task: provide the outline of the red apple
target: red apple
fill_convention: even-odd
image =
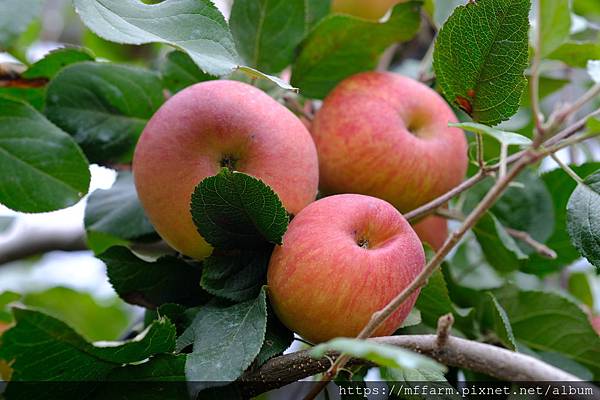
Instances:
[[[293,219],[283,239],[283,245],[276,247],[270,261],[268,272],[268,284],[271,303],[282,322],[307,340],[317,343],[336,337],[354,337],[367,324],[372,314],[382,308],[405,288],[423,269],[425,261],[424,252],[418,237],[403,216],[389,203],[377,198],[354,194],[343,194],[324,198],[308,206]],[[398,328],[414,306],[418,294],[416,291],[377,331],[375,336],[390,335]]]
[[[599,336],[600,334],[600,315],[598,315],[590,318],[591,324],[592,326],[598,334]]]
[[[338,85],[325,100],[312,125],[312,131],[319,155],[321,186],[325,193],[357,193],[374,196],[388,201],[402,212],[407,212],[443,194],[461,182],[466,172],[468,161],[466,139],[461,129],[448,127],[448,122],[456,122],[456,117],[445,101],[432,89],[412,79],[395,74],[378,72],[367,72],[350,77]]]
[[[216,174],[224,166],[255,176],[271,186],[279,196],[288,212],[295,214],[315,199],[318,185],[318,164],[315,146],[307,129],[294,114],[257,88],[240,82],[220,80],[196,84],[176,94],[163,105],[148,123],[136,147],[133,164],[136,189],[146,214],[162,238],[181,253],[201,260],[211,253],[211,247],[198,233],[189,212],[191,195],[195,187],[202,179]]]
[[[390,8],[399,3],[404,2],[408,0],[333,0],[332,5],[332,11],[336,13],[341,13],[348,14],[367,19],[374,20],[378,20],[384,16]]]
[[[421,240],[421,241],[430,245],[436,251],[440,249],[448,237],[448,230],[447,221],[445,218],[437,216],[429,216],[413,225],[413,228]]]

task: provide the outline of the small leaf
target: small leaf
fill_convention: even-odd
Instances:
[[[455,104],[466,112],[477,122],[493,126],[507,119],[517,112],[521,96],[527,82],[523,74],[528,62],[528,38],[530,1],[526,0],[478,0],[456,8],[439,32],[435,45],[433,66],[440,86],[447,100]]]
[[[86,206],[85,212],[84,225],[87,231],[105,233],[126,240],[132,240],[155,233],[154,229],[145,215],[138,198],[133,181],[132,172],[120,171],[112,188],[105,190],[96,190],[89,197]]]
[[[236,302],[245,301],[256,297],[259,293],[263,285],[266,285],[266,275],[272,249],[268,248],[265,250],[243,250],[230,255],[212,255],[203,262],[203,269],[201,282],[201,286],[208,292],[216,296]]]
[[[509,132],[490,127],[482,124],[465,122],[467,123],[448,123],[449,126],[463,129],[469,131],[489,136],[495,139],[499,142],[508,146],[512,145],[516,145],[524,147],[529,145],[532,143],[531,139],[519,134],[513,132]]]
[[[29,79],[42,78],[53,79],[59,71],[69,65],[94,60],[94,56],[85,48],[73,47],[66,47],[51,51],[43,58],[32,65],[22,74],[23,78]]]
[[[26,31],[28,27],[34,19],[42,13],[43,0],[2,0],[0,3],[0,50],[9,48],[22,33]]]
[[[520,269],[522,261],[528,259],[527,255],[523,253],[515,241],[506,231],[502,224],[492,213],[488,212],[479,221],[473,229],[478,241],[489,264],[497,270],[501,272],[509,272]]]
[[[256,68],[267,73],[278,73],[290,64],[294,56],[294,50],[303,39],[309,28],[307,24],[308,2],[304,0],[236,0],[233,5],[229,22],[239,52],[249,66]]]
[[[223,386],[237,379],[251,363],[259,353],[264,341],[267,322],[267,307],[265,289],[257,298],[244,303],[228,306],[213,304],[202,308],[197,315],[192,325],[188,329],[193,336],[193,352],[189,354],[186,364],[186,376],[188,381],[194,382],[192,389],[194,395],[206,388],[213,386]],[[180,337],[177,348],[182,348]],[[187,337],[186,332],[182,337]]]
[[[72,135],[92,162],[130,162],[134,148],[138,138],[146,124],[163,102],[162,84],[157,74],[148,70],[115,64],[86,62],[76,64],[63,69],[52,81],[48,87],[46,115],[57,125]]]
[[[485,315],[483,324],[488,326],[498,337],[504,346],[516,352],[517,346],[510,322],[505,310],[500,304],[492,292],[487,292],[487,301],[484,301],[483,306]]]
[[[373,362],[381,366],[397,369],[415,369],[426,368],[442,372],[445,372],[445,367],[430,359],[417,353],[392,345],[377,343],[373,341],[344,338],[337,338],[328,342],[320,344],[311,349],[311,355],[314,357],[322,357],[328,352],[333,351],[346,354],[369,361]]]
[[[568,285],[569,293],[571,294],[580,301],[584,304],[593,309],[594,305],[594,298],[590,281],[587,274],[582,272],[574,272],[570,274],[568,281]]]
[[[460,393],[448,382],[443,373],[437,369],[426,368],[398,370],[399,369],[381,368],[382,378],[386,381],[395,382],[387,386],[395,385],[396,382],[401,382],[405,391],[412,389],[414,394],[408,398],[415,400],[417,399],[434,400],[457,400],[461,399]],[[427,389],[424,391],[421,390],[424,382],[427,382]],[[390,394],[392,391],[392,387],[390,387]],[[422,392],[422,396],[417,394]],[[426,393],[432,393],[430,396]],[[397,388],[399,386],[392,386]],[[389,398],[396,398],[391,396]]]
[[[90,181],[89,165],[82,152],[72,139],[29,105],[11,99],[0,97],[0,176],[0,202],[15,211],[28,212],[46,212],[68,207],[76,203],[87,193]]]
[[[267,185],[258,179],[243,173],[230,171],[225,167],[218,175],[206,178],[196,187],[191,200],[191,214],[200,234],[214,247],[223,249],[246,248],[255,248],[267,242],[281,245],[283,235],[287,229],[289,218],[277,194]]]
[[[415,35],[420,25],[420,9],[421,1],[409,1],[394,7],[392,14],[388,21],[382,23],[374,22],[346,15],[334,14],[323,19],[314,29],[302,45],[300,53],[294,65],[291,84],[300,88],[304,96],[314,98],[323,98],[342,80],[354,74],[374,69],[382,52],[393,43],[407,41]]]
[[[595,172],[584,180],[584,184],[579,184],[571,196],[567,205],[567,229],[572,242],[582,256],[586,258],[591,264],[595,266],[600,274],[600,171]]]
[[[161,71],[165,85],[171,92],[175,93],[183,89],[196,83],[214,79],[214,77],[203,72],[186,53],[179,51],[173,51],[168,53],[161,67]]]
[[[540,12],[541,26],[535,29],[541,29],[541,56],[545,57],[565,42],[568,38],[570,34],[571,24],[570,0],[540,0],[540,9],[535,12]]]
[[[596,84],[600,84],[600,60],[588,60],[587,65],[587,71],[589,75]]]
[[[546,57],[555,60],[559,60],[572,67],[579,68],[586,68],[588,60],[600,59],[600,43],[596,42],[566,42]]]
[[[201,268],[172,256],[161,257],[156,262],[147,262],[137,257],[126,248],[122,247],[112,247],[98,257],[106,263],[108,276],[111,283],[120,297],[129,303],[138,305],[148,308],[154,308],[165,303],[177,303],[185,305],[197,305],[206,300],[207,296],[199,287]]]

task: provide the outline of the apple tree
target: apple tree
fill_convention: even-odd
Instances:
[[[8,399],[103,398],[250,398],[272,394],[311,399],[374,383],[393,391],[395,381],[409,388],[427,382],[457,397],[463,382],[492,382],[517,387],[538,382],[600,381],[600,72],[600,3],[596,0],[235,0],[225,1],[199,0],[0,0],[0,203],[11,216],[0,216],[0,282],[11,277],[6,271],[26,271],[43,253],[86,251],[106,266],[105,276],[119,299],[101,307],[91,295],[57,287],[40,294],[28,289],[0,292],[0,396]],[[14,240],[9,235],[21,218],[70,208],[85,203],[82,230],[68,236],[58,227],[48,235],[31,232]],[[116,179],[110,188],[90,190],[90,167],[114,171]],[[137,318],[132,325],[122,311],[126,302]]]

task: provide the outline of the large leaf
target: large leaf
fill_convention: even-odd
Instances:
[[[343,353],[359,358],[373,362],[381,366],[396,369],[420,369],[425,368],[435,370],[441,372],[445,372],[445,367],[430,359],[417,353],[392,345],[377,343],[368,340],[364,340],[344,338],[338,338],[314,347],[311,351],[311,355],[315,357],[323,357],[327,352],[332,351]]]
[[[582,256],[584,256],[591,264],[595,266],[600,274],[600,171],[596,171],[595,173],[587,177],[583,183],[579,184],[571,196],[567,205],[567,224],[568,232],[572,242]]]
[[[99,162],[114,161],[127,162],[131,160],[137,140],[147,122],[164,101],[161,81],[158,75],[151,71],[122,65],[86,62],[73,65],[64,69],[53,79],[48,88],[46,115],[56,124],[74,137],[83,149],[91,162]]]
[[[533,273],[543,275],[553,272],[572,263],[580,257],[578,252],[571,242],[567,230],[567,218],[566,213],[568,200],[571,194],[577,186],[576,182],[562,169],[558,168],[542,175],[542,179],[551,195],[555,218],[555,228],[547,231],[550,236],[547,240],[543,240],[547,246],[554,250],[557,254],[557,258],[553,260],[548,259],[535,254],[530,254],[530,258],[523,270],[529,273]],[[581,176],[585,176],[590,174],[600,168],[600,163],[590,163],[579,166],[570,166],[574,171]],[[527,184],[528,190],[523,190],[523,192],[527,192],[531,191],[532,186]],[[535,219],[541,222],[546,218],[540,216]],[[514,206],[516,210],[519,203],[515,201]],[[517,229],[522,229],[516,226]]]
[[[153,308],[166,303],[177,303],[187,305],[198,305],[206,299],[206,295],[201,289],[199,285],[201,270],[199,266],[190,264],[173,256],[165,256],[154,262],[147,262],[137,257],[126,248],[122,247],[112,247],[97,257],[106,263],[109,280],[121,298],[130,303],[143,306],[147,308]]]
[[[239,52],[249,66],[256,68],[267,73],[275,73],[279,72],[292,62],[295,49],[305,36],[309,27],[307,23],[307,15],[310,11],[308,2],[304,0],[236,0],[233,5],[229,22]]]
[[[508,315],[516,341],[521,342],[533,350],[559,353],[581,364],[593,372],[596,381],[600,378],[600,338],[590,325],[587,315],[574,303],[556,294],[543,292],[529,291],[520,291],[515,287],[509,286],[494,293]]]
[[[259,353],[264,341],[267,322],[267,307],[265,290],[262,290],[258,298],[232,306],[212,305],[201,308],[189,330],[192,333],[184,334],[178,341],[178,348],[182,348],[181,339],[193,335],[193,351],[188,357],[186,364],[186,376],[188,380],[193,382],[193,392],[198,392],[210,386],[223,386],[237,379],[251,363]]]
[[[68,207],[78,202],[88,191],[90,176],[87,160],[79,148],[69,136],[51,123],[42,115],[30,106],[15,100],[0,97],[0,202],[12,209],[23,212],[46,212]]]
[[[518,111],[520,98],[527,82],[523,74],[528,62],[528,17],[530,5],[529,0],[478,0],[456,8],[439,33],[436,41],[433,62],[437,80],[447,99],[467,112],[475,121],[490,125],[495,125],[509,118]]]
[[[175,344],[175,327],[165,318],[154,323],[137,337],[131,341],[104,347],[95,346],[89,343],[65,323],[37,311],[22,309],[15,309],[16,326],[5,333],[2,337],[2,345],[0,349],[0,360],[15,361],[12,365],[14,372],[13,381],[60,381],[81,382],[99,380],[105,378],[109,371],[121,365],[142,361],[154,354],[173,351]]]
[[[76,10],[87,27],[104,39],[118,43],[136,45],[150,43],[164,43],[187,52],[198,66],[206,73],[219,76],[227,75],[237,69],[254,76],[266,78],[287,89],[292,88],[276,77],[269,76],[251,68],[241,65],[230,30],[224,18],[211,0],[167,0],[155,5],[149,5],[137,0],[74,0]]]
[[[41,14],[43,2],[43,0],[2,0],[0,3],[0,50],[7,49],[12,45],[19,35],[23,33],[34,19]]]
[[[578,68],[585,68],[587,64],[588,60],[600,59],[600,43],[596,42],[566,42],[546,57],[555,60],[559,60],[570,66]]]
[[[264,250],[244,250],[225,255],[212,255],[203,262],[203,269],[201,282],[201,286],[208,292],[216,296],[236,302],[245,301],[256,297],[259,293],[262,287],[266,282],[267,269],[271,254],[271,249],[267,248]]]
[[[541,27],[535,29],[540,29],[541,41],[541,56],[545,57],[565,42],[569,37],[571,26],[571,21],[570,0],[540,0],[540,10],[536,11],[540,13]]]
[[[370,70],[375,67],[382,52],[391,44],[408,40],[414,36],[418,30],[420,22],[420,9],[421,1],[409,1],[395,6],[389,20],[383,23],[373,22],[346,15],[331,15],[322,20],[314,29],[303,44],[299,55],[293,68],[292,85],[299,87],[303,96],[315,98],[324,98],[332,88],[343,79],[359,72]]]
[[[193,219],[201,235],[212,245],[217,248],[229,249],[242,247],[253,249],[267,242],[281,244],[283,235],[287,229],[289,218],[284,207],[276,193],[267,185],[258,179],[243,173],[231,171],[224,167],[218,175],[206,178],[196,187],[191,199],[191,211]]]
[[[84,225],[88,232],[99,232],[111,235],[126,240],[136,239],[154,233],[154,229],[145,215],[138,198],[135,188],[131,172],[121,171],[112,187],[106,190],[98,190],[92,193],[88,199],[85,211]]]

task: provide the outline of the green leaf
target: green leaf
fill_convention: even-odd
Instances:
[[[579,184],[571,196],[567,205],[567,229],[572,242],[582,256],[586,258],[590,263],[596,267],[600,274],[600,169],[585,179],[583,184]]]
[[[86,48],[72,47],[67,47],[51,51],[46,56],[29,67],[22,75],[22,77],[28,79],[43,78],[52,79],[64,68],[72,64],[89,61],[94,61],[94,57]]]
[[[2,0],[0,3],[0,50],[7,49],[13,45],[16,40],[22,33],[26,31],[28,27],[34,19],[42,13],[43,0]]]
[[[50,120],[73,136],[83,149],[91,162],[130,162],[134,148],[138,138],[147,122],[161,105],[164,100],[161,80],[157,74],[147,70],[116,64],[84,62],[64,68],[51,82],[48,88],[46,114]]]
[[[0,358],[13,363],[13,381],[56,381],[85,382],[103,380],[111,370],[122,365],[142,361],[154,354],[172,352],[175,345],[175,327],[165,318],[154,323],[137,337],[129,342],[115,343],[107,347],[100,347],[90,344],[66,324],[41,312],[23,309],[15,309],[16,326],[3,334],[0,350]]]
[[[587,274],[582,272],[574,272],[569,275],[568,285],[569,293],[571,294],[580,301],[584,304],[593,309],[594,305],[594,298],[590,281]]]
[[[542,275],[554,272],[572,263],[581,256],[573,245],[567,232],[567,217],[566,213],[568,201],[577,184],[564,170],[558,168],[542,175],[542,179],[551,195],[555,223],[553,228],[546,229],[546,234],[551,236],[548,238],[544,238],[530,232],[535,239],[544,243],[557,253],[557,258],[553,260],[542,257],[534,253],[531,255],[522,271]],[[600,168],[600,163],[590,163],[579,166],[570,166],[579,176],[586,176]],[[521,206],[515,197],[513,216],[517,219],[525,219],[524,215],[518,216]],[[548,219],[542,215],[536,216],[531,214],[531,221],[543,222]],[[526,184],[527,190],[521,190],[524,194],[532,192],[533,184]],[[545,208],[544,203],[538,200],[536,209]],[[524,230],[521,226],[514,226],[515,229]]]
[[[431,327],[437,327],[438,319],[442,316],[449,313],[454,313],[454,307],[449,296],[445,280],[441,271],[438,270],[432,274],[428,281],[427,285],[422,288],[416,303],[416,307],[420,310],[423,322]]]
[[[295,49],[303,39],[310,28],[308,24],[308,2],[304,0],[236,0],[233,5],[229,22],[238,50],[243,58],[249,66],[256,68],[267,73],[275,73],[279,72],[289,65],[293,59]]]
[[[588,60],[600,59],[600,43],[594,42],[566,42],[546,57],[555,60],[559,60],[572,67],[581,68],[586,68]]]
[[[106,263],[108,276],[111,283],[120,297],[129,303],[138,305],[148,308],[154,308],[165,303],[177,303],[185,305],[198,305],[206,299],[206,295],[199,286],[201,271],[200,267],[186,262],[173,256],[164,256],[153,262],[147,262],[137,257],[126,248],[122,247],[112,247],[97,257]]]
[[[497,270],[501,272],[509,272],[517,270],[521,267],[522,261],[528,259],[527,255],[523,253],[513,238],[507,232],[501,223],[491,212],[487,212],[478,222],[473,229],[475,235],[489,264]]]
[[[212,245],[217,248],[227,249],[240,248],[255,248],[266,241],[277,244],[281,244],[283,235],[287,229],[289,218],[284,207],[276,193],[267,185],[258,179],[240,172],[231,172],[227,168],[223,168],[218,175],[206,178],[196,187],[191,199],[191,211],[193,219],[201,235]]]
[[[231,306],[223,306],[215,304],[204,307],[199,311],[190,329],[194,337],[193,351],[188,357],[186,364],[186,380],[194,382],[193,389],[194,395],[201,390],[211,386],[222,386],[237,379],[251,363],[259,353],[264,341],[267,322],[267,307],[265,290],[263,289],[257,298],[249,301]],[[178,348],[181,348],[181,337],[178,341]]]
[[[600,376],[600,338],[591,326],[586,315],[578,306],[567,299],[556,294],[536,291],[519,291],[515,286],[508,286],[495,292],[496,297],[505,310],[511,323],[514,335],[517,341],[522,343],[534,350],[559,353],[581,364],[594,373],[594,380],[598,380]]]
[[[396,369],[420,369],[425,368],[445,372],[445,367],[430,359],[417,353],[392,345],[377,343],[373,341],[344,338],[337,338],[321,344],[310,349],[312,357],[322,357],[331,351],[336,352],[343,353],[375,363],[381,366]]]
[[[406,41],[413,37],[419,29],[420,21],[420,9],[421,1],[410,1],[395,6],[389,20],[383,23],[373,22],[346,15],[331,15],[323,19],[314,29],[302,45],[300,53],[293,67],[292,85],[299,87],[304,97],[323,98],[342,80],[356,73],[374,69],[382,52],[389,46],[394,43]]]
[[[165,86],[173,93],[175,93],[183,89],[196,83],[214,79],[214,77],[203,72],[186,53],[179,51],[173,51],[168,53],[164,61],[161,66],[161,72]]]
[[[484,327],[487,327],[493,331],[504,346],[516,352],[517,346],[510,322],[506,312],[492,292],[486,292],[487,298],[482,304],[483,322]]]
[[[24,212],[46,212],[68,207],[78,202],[88,191],[90,175],[87,161],[79,148],[68,135],[52,124],[42,115],[27,104],[0,96],[0,174],[4,177],[0,181],[0,202],[13,210]]]
[[[76,291],[72,289],[63,287],[55,287],[44,291],[25,294],[22,301],[25,305],[38,309],[63,321],[72,327],[86,339],[91,341],[106,340],[115,340],[122,335],[131,322],[130,317],[122,302],[115,296],[104,300],[100,303],[88,293]]]
[[[240,66],[240,62],[230,30],[223,16],[211,0],[167,0],[155,5],[149,5],[136,0],[74,0],[76,10],[86,26],[103,39],[118,43],[137,45],[151,43],[163,43],[185,51],[204,72],[211,75],[220,76],[228,75],[236,69],[270,80],[286,89],[293,88],[276,77],[269,76],[248,67]]]
[[[0,323],[9,323],[13,321],[12,313],[10,310],[10,305],[15,302],[21,299],[21,295],[15,292],[7,291],[0,293]]]
[[[541,37],[541,56],[545,57],[565,42],[568,38],[570,34],[571,24],[570,0],[540,0],[540,11],[541,28],[536,27],[536,29],[541,29],[540,33]]]
[[[527,82],[523,74],[528,62],[528,34],[529,24],[528,17],[530,5],[529,0],[479,0],[456,8],[439,33],[435,45],[433,66],[440,86],[448,101],[460,107],[477,122],[492,126],[506,120],[517,112],[521,96]]]
[[[280,320],[276,316],[270,307],[268,311],[267,325],[264,342],[259,353],[256,358],[256,362],[259,366],[263,364],[271,358],[282,354],[287,349],[290,347],[294,340],[294,333],[282,324]]]
[[[20,84],[14,85],[7,85],[7,87],[0,87],[0,95],[22,100],[30,104],[38,110],[43,110],[45,103],[47,81],[55,76],[62,68],[75,63],[93,60],[93,56],[85,49],[73,47],[68,47],[52,51],[43,58],[32,65],[18,77]]]
[[[511,145],[526,146],[530,145],[532,143],[531,139],[517,133],[505,131],[487,126],[482,124],[465,122],[467,123],[448,123],[449,126],[463,129],[472,132],[478,133],[489,136],[493,138],[502,144],[509,146]]]
[[[105,190],[96,190],[89,197],[86,205],[84,221],[84,226],[88,232],[99,232],[111,235],[121,239],[128,240],[137,239],[155,232],[153,227],[145,215],[138,198],[131,172],[127,171],[120,171],[112,188]]]
[[[266,285],[266,275],[272,249],[268,248],[265,250],[244,250],[225,255],[212,255],[203,262],[203,269],[201,282],[201,286],[208,292],[216,296],[236,302],[245,301],[256,297],[259,293],[263,285]]]
[[[400,397],[410,399],[449,400],[457,400],[461,398],[459,393],[447,380],[443,373],[437,369],[424,368],[416,369],[408,369],[402,370],[386,368],[380,368],[382,378],[387,381],[395,382],[388,385],[391,394],[389,398],[395,400],[400,398],[392,394],[393,387],[396,382],[401,382],[403,389],[407,391],[412,388],[414,394],[412,396]],[[427,383],[427,389],[423,390],[422,383]]]

